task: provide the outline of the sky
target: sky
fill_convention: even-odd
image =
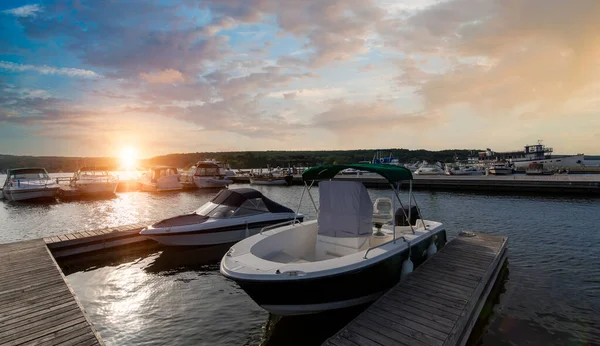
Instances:
[[[90,0],[33,2],[4,0],[0,4],[0,153],[22,155],[115,156],[125,148],[134,148],[144,157],[180,152],[268,150],[314,150],[376,148],[440,149],[463,148],[517,150],[540,139],[560,154],[600,154],[600,0],[446,0],[254,0],[160,1]]]

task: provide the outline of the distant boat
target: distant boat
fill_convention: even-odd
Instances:
[[[190,169],[190,172],[194,172],[193,173],[192,179],[196,187],[201,188],[224,188],[233,183],[233,181],[225,177],[224,173],[217,163],[213,161],[199,161],[195,166]]]
[[[107,168],[83,167],[74,173],[69,185],[77,190],[78,194],[91,196],[100,195],[115,195],[119,180],[118,178],[110,173]]]
[[[249,178],[250,184],[255,185],[292,185],[293,175],[281,175],[277,176],[270,173],[262,174],[251,175]]]
[[[156,166],[149,169],[147,172],[143,173],[140,179],[141,191],[156,192],[175,191],[182,190],[183,186],[179,180],[179,174],[177,168],[170,166]]]
[[[43,168],[19,168],[17,169],[11,169],[7,170],[7,176],[3,188],[3,194],[4,198],[10,201],[20,201],[46,199],[53,199],[58,195],[59,186],[57,182],[49,177],[48,172]]]
[[[485,172],[473,166],[467,166],[451,168],[448,164],[445,171],[447,175],[483,175]]]
[[[444,175],[445,173],[443,169],[437,164],[436,165],[428,164],[428,163],[424,161],[422,165],[416,170],[414,172],[415,175]]]
[[[555,171],[553,170],[546,169],[542,163],[530,163],[527,168],[525,172],[528,175],[551,175],[555,173]]]
[[[513,174],[513,168],[511,167],[506,163],[498,163],[491,165],[488,169],[489,173],[493,175],[509,175]]]

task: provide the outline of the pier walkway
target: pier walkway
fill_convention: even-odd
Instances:
[[[69,286],[55,261],[49,252],[44,241],[40,239],[15,243],[0,244],[0,345],[104,345]]]
[[[507,238],[479,233],[470,233],[466,236],[459,236],[450,242],[438,253],[419,267],[404,280],[390,290],[335,335],[323,344],[329,346],[425,345],[445,346],[464,345],[467,341],[507,256]]]

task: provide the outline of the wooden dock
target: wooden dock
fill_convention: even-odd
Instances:
[[[507,256],[507,238],[479,233],[469,233],[475,236],[459,236],[450,242],[438,253],[419,267],[404,280],[395,286],[335,335],[323,344],[329,346],[424,345],[446,346],[464,345],[467,341]]]
[[[52,256],[49,252],[44,241],[39,239],[29,241],[6,244],[0,244],[0,309],[0,345],[105,345],[89,320]]]
[[[139,235],[139,230],[153,222],[144,222],[124,226],[77,232],[43,238],[44,243],[45,242],[55,258],[61,258],[110,248],[145,242],[153,242],[145,237]]]

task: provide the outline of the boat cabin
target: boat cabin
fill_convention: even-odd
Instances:
[[[150,177],[152,182],[157,182],[157,180],[163,177],[168,176],[178,175],[179,174],[177,168],[168,166],[158,166],[150,168]]]
[[[203,177],[204,176],[212,177],[217,176],[222,176],[219,165],[215,163],[211,162],[201,161],[196,164],[196,170],[194,175]]]
[[[11,169],[7,171],[7,181],[12,180],[49,180],[50,178],[47,172],[44,168],[20,168],[18,169]]]

